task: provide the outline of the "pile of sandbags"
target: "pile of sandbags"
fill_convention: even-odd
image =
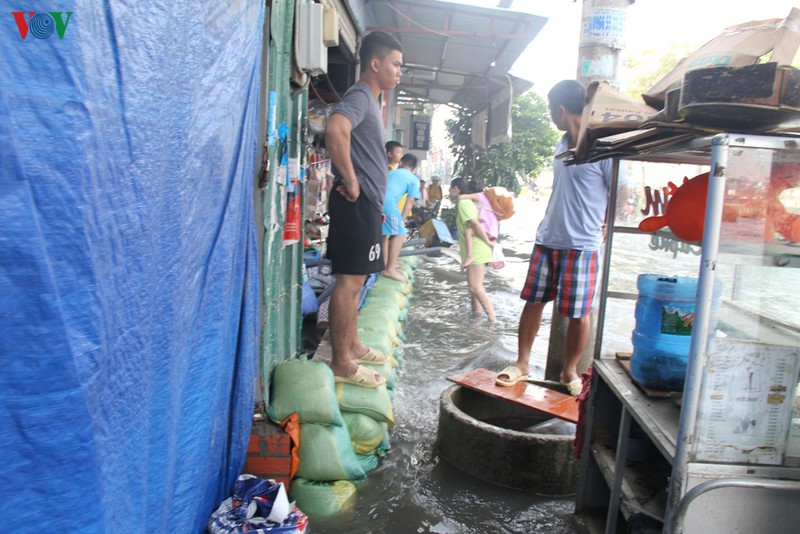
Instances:
[[[356,494],[356,484],[379,465],[379,460],[390,449],[389,430],[394,423],[391,392],[396,387],[398,362],[402,362],[401,345],[404,340],[402,325],[405,320],[418,257],[401,258],[405,282],[379,277],[368,291],[358,315],[358,331],[360,340],[374,350],[390,355],[390,362],[382,364],[361,364],[386,378],[386,383],[376,388],[367,388],[344,383],[335,383],[332,371],[326,361],[302,357],[284,362],[276,367],[273,374],[271,399],[268,411],[270,418],[278,422],[296,411],[300,422],[299,466],[290,487],[290,496],[301,510],[311,517],[333,515],[353,504]]]

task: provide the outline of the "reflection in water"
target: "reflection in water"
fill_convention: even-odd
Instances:
[[[465,277],[455,261],[445,256],[422,259],[417,270],[411,306],[404,329],[407,338],[393,403],[396,425],[391,433],[392,448],[379,467],[360,484],[355,508],[325,520],[316,518],[308,529],[312,533],[504,533],[573,533],[572,516],[575,502],[571,499],[542,497],[490,485],[460,472],[439,458],[434,450],[440,395],[451,383],[446,380],[447,376],[478,367],[501,369],[515,360],[517,319],[522,307],[518,294],[524,279],[535,232],[545,204],[518,200],[517,215],[501,224],[501,237],[507,261],[506,268],[487,274],[487,287],[497,311],[498,323],[491,328],[483,317],[471,318]],[[550,326],[548,310],[532,355],[532,372],[542,376]]]

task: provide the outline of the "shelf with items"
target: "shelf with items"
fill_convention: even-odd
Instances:
[[[689,505],[686,524],[697,530],[747,528],[769,523],[771,515],[792,517],[775,531],[790,532],[800,518],[800,510],[775,503],[788,502],[774,490],[759,495],[759,480],[793,480],[800,495],[800,430],[800,410],[791,408],[797,401],[800,348],[800,307],[795,289],[800,283],[800,222],[800,145],[795,137],[722,135],[707,139],[698,139],[665,153],[630,159],[660,163],[702,165],[711,170],[702,244],[682,241],[667,228],[648,235],[640,232],[630,214],[610,227],[604,259],[605,276],[600,292],[593,386],[587,413],[586,439],[576,511],[590,532],[636,531],[638,518],[656,521],[656,529],[669,533],[676,509],[690,490],[709,480],[730,478],[746,481],[737,498],[722,490]],[[684,392],[661,398],[650,396],[634,382],[627,366],[614,355],[631,350],[631,332],[635,329],[636,275],[646,273],[697,277],[697,293]],[[651,452],[645,465],[630,461],[631,440],[629,426],[638,425]],[[649,176],[680,176],[683,171],[670,167],[665,173],[653,172]],[[756,510],[747,508],[755,500],[766,503]],[[704,512],[710,509],[721,511],[715,518]],[[618,202],[613,202],[608,215],[613,216]],[[721,298],[712,297],[721,285]],[[642,215],[641,197],[636,215]],[[648,207],[664,208],[658,201]],[[617,160],[615,180],[620,176]]]

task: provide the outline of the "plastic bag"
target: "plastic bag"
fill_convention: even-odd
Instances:
[[[295,506],[290,504],[283,484],[249,475],[245,474],[239,476],[234,487],[233,496],[223,501],[210,518],[207,526],[209,534],[236,534],[240,533],[257,534],[274,534],[278,533],[299,534],[304,532],[308,523],[308,517]]]
[[[505,265],[505,257],[501,246],[496,242],[495,245],[492,249],[492,262],[491,264],[493,269],[502,269]]]

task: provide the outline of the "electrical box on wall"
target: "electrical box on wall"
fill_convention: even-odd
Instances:
[[[338,13],[335,7],[325,7],[323,14],[323,42],[328,47],[334,47],[339,45],[339,34]]]
[[[297,38],[298,47],[297,52],[297,62],[300,69],[313,75],[327,74],[327,48],[324,43],[323,38],[324,31],[323,27],[324,11],[324,6],[320,4],[299,4],[297,15],[299,19],[299,30]]]

